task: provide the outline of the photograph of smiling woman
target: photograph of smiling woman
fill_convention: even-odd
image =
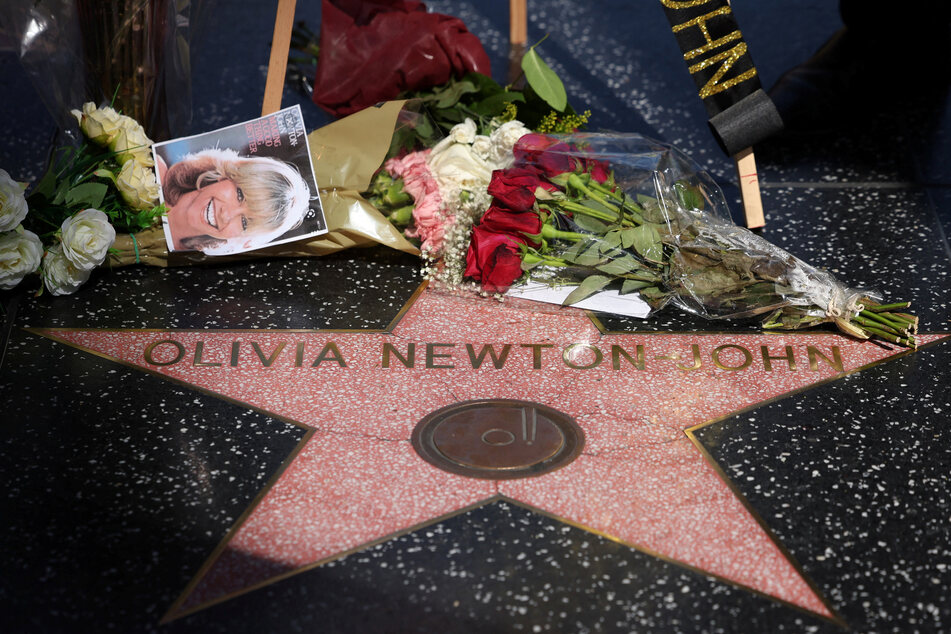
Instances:
[[[168,207],[166,219],[174,250],[199,250],[212,256],[244,251],[269,245],[288,232],[300,226],[309,210],[311,191],[295,166],[270,157],[242,157],[231,149],[207,149],[186,156],[166,169],[160,162],[159,169],[165,203]]]

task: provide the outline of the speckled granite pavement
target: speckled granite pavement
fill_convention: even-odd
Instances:
[[[0,629],[11,632],[941,632],[951,630],[951,101],[903,95],[871,105],[863,124],[787,134],[758,147],[769,240],[853,283],[913,300],[931,343],[910,355],[868,344],[857,346],[828,331],[809,335],[758,335],[749,323],[710,323],[669,311],[645,321],[544,310],[538,319],[519,317],[519,303],[472,306],[424,294],[413,258],[378,248],[312,260],[267,261],[171,270],[138,268],[102,272],[72,298],[35,297],[23,292],[2,292]],[[578,102],[594,112],[593,127],[647,134],[678,145],[717,177],[731,201],[736,197],[732,163],[719,153],[659,5],[618,1],[531,3],[530,40],[551,33],[541,48]],[[408,448],[408,433],[421,416],[454,400],[493,396],[538,401],[571,412],[582,428],[587,444],[578,460],[540,478],[487,481],[445,474],[411,453],[374,462],[387,446]],[[263,2],[228,2],[228,20],[208,21],[196,66],[194,133],[253,117],[260,107],[271,27]],[[732,3],[767,88],[840,27],[834,3]],[[35,177],[42,167],[52,129],[7,43],[0,38],[0,165],[21,180]],[[507,21],[504,2],[431,1],[431,8],[462,17],[489,49],[498,78],[505,72]],[[511,360],[474,369],[463,344],[513,343]],[[141,350],[149,341],[180,340],[188,354],[177,364],[149,364]],[[381,341],[406,355],[411,341],[421,350],[417,368],[378,368]],[[612,370],[610,342],[646,349],[645,370],[623,360]],[[328,339],[340,344],[316,370],[295,375],[295,343],[308,366]],[[224,379],[235,339],[259,343],[255,351],[244,344],[240,380]],[[289,89],[284,104],[301,102],[309,128],[328,119]],[[693,375],[672,365],[690,365],[690,346],[697,343],[703,366]],[[316,28],[320,3],[301,4],[297,15]],[[308,517],[332,526],[334,512],[353,518],[316,534]],[[531,344],[554,344],[534,370]],[[594,346],[606,353],[602,364],[586,371]],[[381,453],[367,452],[359,439],[374,438]],[[561,353],[572,341],[590,356]],[[781,351],[794,346],[796,371]],[[760,355],[764,344],[772,355],[772,371]]]

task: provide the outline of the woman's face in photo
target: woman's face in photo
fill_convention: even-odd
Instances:
[[[254,221],[246,207],[243,192],[232,180],[222,180],[203,187],[184,196],[175,206],[173,217],[176,233],[184,236],[205,235],[223,239],[235,238],[248,235]]]

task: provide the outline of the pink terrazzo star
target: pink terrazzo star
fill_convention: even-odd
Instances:
[[[693,441],[689,429],[906,352],[831,334],[602,334],[581,311],[516,300],[494,301],[427,290],[390,332],[39,330],[35,332],[226,397],[310,429],[282,473],[242,517],[166,617],[173,618],[493,500],[508,499],[663,558],[833,619],[833,612]],[[433,410],[474,399],[518,399],[542,404],[572,416],[583,431],[586,443],[576,461],[543,476],[490,481],[446,472],[419,457],[410,442],[415,425]],[[946,335],[921,336],[922,344]]]

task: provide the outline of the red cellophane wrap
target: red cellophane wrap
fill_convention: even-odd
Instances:
[[[489,59],[478,38],[468,31],[462,21],[455,17],[427,12],[424,3],[411,0],[323,0],[322,7],[320,52],[313,96],[314,103],[337,116],[347,115],[385,100],[395,99],[402,91],[423,89],[445,83],[452,76],[459,77],[470,71],[491,75]]]

